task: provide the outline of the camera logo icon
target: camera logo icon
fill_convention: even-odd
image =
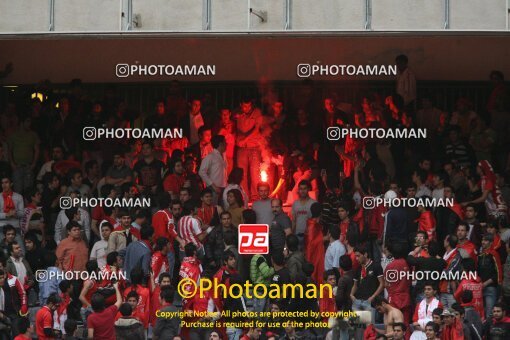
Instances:
[[[47,270],[37,270],[35,273],[35,278],[37,282],[46,282],[48,279],[48,274]]]
[[[60,198],[60,208],[63,209],[68,209],[72,208],[73,204],[72,202],[72,198],[67,196],[64,196]]]
[[[336,141],[340,139],[340,128],[338,127],[329,127],[327,130],[327,139],[331,141]]]
[[[83,139],[86,140],[95,140],[97,137],[97,131],[95,127],[84,127],[83,132]]]
[[[385,278],[386,282],[393,283],[398,282],[399,279],[398,274],[399,272],[396,270],[390,270],[392,269],[385,271]]]
[[[117,64],[116,67],[116,76],[119,77],[123,78],[129,76],[129,68],[130,70],[129,64]]]
[[[301,78],[306,78],[311,76],[311,65],[309,64],[298,64],[297,67],[297,76]]]
[[[362,204],[363,208],[366,209],[374,209],[376,204],[376,201],[374,197],[363,197]]]

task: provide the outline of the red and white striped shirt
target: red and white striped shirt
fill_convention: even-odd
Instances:
[[[197,246],[197,250],[202,248],[203,246],[199,239],[198,240],[198,235],[202,233],[202,229],[201,229],[199,220],[189,215],[181,218],[178,223],[178,228],[180,236],[185,242],[183,243],[187,244],[191,242]],[[184,247],[183,249],[181,245],[179,250],[184,251]]]

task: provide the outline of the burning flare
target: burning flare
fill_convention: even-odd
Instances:
[[[266,170],[262,170],[261,169],[260,176],[262,182],[267,182],[268,179],[268,175]]]

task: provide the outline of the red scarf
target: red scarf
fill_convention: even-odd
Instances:
[[[500,236],[497,234],[495,234],[494,237],[493,244],[492,242],[491,248],[497,251],[499,249],[500,249],[502,245]]]
[[[459,218],[460,220],[464,220],[464,212],[462,207],[459,203],[454,201],[454,205],[448,208],[455,213]]]
[[[364,279],[366,277],[367,273],[366,268],[372,264],[372,260],[369,260],[369,261],[366,265],[362,266],[361,271],[361,279]]]
[[[12,196],[13,192],[11,191],[9,192],[2,192],[2,194],[4,202],[4,213],[7,213],[11,211],[11,210],[15,210],[15,206],[13,200],[12,201]]]
[[[199,208],[198,213],[198,215],[205,225],[210,225],[210,223],[214,215],[215,209],[217,207],[213,206],[208,206],[204,204],[203,204],[201,208]]]

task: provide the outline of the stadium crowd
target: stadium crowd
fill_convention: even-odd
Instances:
[[[41,98],[8,100],[1,108],[0,172],[2,191],[0,198],[0,339],[8,339],[214,339],[345,339],[353,332],[364,339],[510,339],[510,260],[510,232],[507,205],[510,201],[509,118],[509,94],[500,71],[490,73],[493,85],[487,106],[474,109],[469,98],[459,98],[453,112],[434,106],[434,94],[416,93],[416,83],[404,57],[400,55],[396,93],[385,98],[374,92],[366,92],[359,103],[341,103],[334,94],[316,98],[312,91],[300,93],[286,103],[273,92],[258,108],[253,97],[242,98],[238,107],[216,106],[209,97],[184,98],[176,81],[171,83],[168,96],[156,102],[152,113],[139,118],[109,87],[101,99],[89,99],[79,81],[72,82],[66,94],[51,94],[48,88]],[[181,278],[215,278],[229,285],[249,281],[254,284],[325,283],[334,287],[334,297],[317,299],[219,298],[207,294],[183,300],[174,292]],[[332,312],[353,310],[370,312],[370,325],[358,325],[356,321],[326,320],[331,328],[241,327],[246,318],[220,318],[221,311],[310,311]],[[83,127],[108,128],[182,129],[184,137],[158,140],[110,139],[82,140]],[[332,127],[400,129],[427,128],[427,139],[327,139],[327,129]],[[238,225],[256,223],[270,225],[270,250],[268,255],[243,255],[238,252]],[[75,206],[61,210],[60,198],[150,198],[152,207]],[[362,202],[372,197],[454,199],[452,207],[399,206],[388,207],[381,205],[368,209]],[[209,312],[217,317],[184,316],[190,321],[227,321],[235,327],[181,327],[180,317],[157,318],[157,311],[171,312],[186,311]],[[447,272],[452,279],[431,280],[405,275],[422,271]],[[61,279],[64,272],[89,272],[89,278]],[[397,273],[398,280],[391,280],[389,272]]]

